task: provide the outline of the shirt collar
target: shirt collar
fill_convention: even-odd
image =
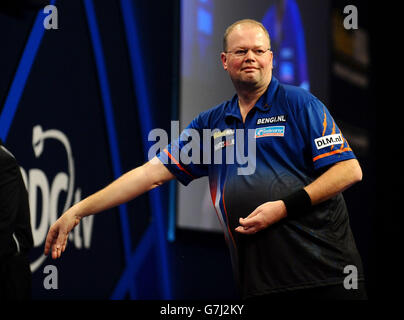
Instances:
[[[274,94],[279,86],[279,82],[273,75],[271,81],[267,89],[263,95],[259,99],[255,105],[258,109],[264,112],[269,111],[273,98]],[[238,104],[238,98],[237,94],[235,94],[228,105],[226,109],[225,117],[234,117],[242,120],[240,110]]]

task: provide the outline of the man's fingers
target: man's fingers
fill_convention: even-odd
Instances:
[[[69,233],[74,227],[78,225],[80,219],[69,214],[63,214],[52,226],[49,231],[47,237],[44,250],[45,255],[49,254],[50,251],[53,259],[60,258],[61,254],[65,251],[67,243]]]
[[[245,218],[240,218],[239,220],[240,226],[235,229],[238,232],[244,234],[253,234],[259,231],[261,228],[260,218],[259,214],[262,210],[260,208],[256,208],[250,215]]]
[[[51,248],[54,242],[57,237],[57,231],[52,228],[51,228],[48,233],[45,244],[44,254],[47,255],[48,255]]]
[[[258,215],[260,211],[256,210],[258,211],[255,211],[246,218],[240,218],[239,221],[240,225],[247,228],[254,226],[259,220],[259,216]]]
[[[240,226],[235,229],[235,230],[240,233],[243,234],[254,234],[259,231],[258,227],[256,226],[251,227],[247,228]]]
[[[261,208],[259,207],[257,207],[254,211],[249,214],[246,218],[240,218],[239,221],[240,225],[241,225],[245,227],[249,227],[254,224],[255,224],[256,220],[251,218],[257,217],[256,216],[261,212]]]
[[[242,218],[245,219],[243,220],[251,218],[255,216],[261,212],[261,208],[259,207],[257,207],[254,211],[249,214],[246,218]]]
[[[52,254],[52,258],[55,259],[59,258],[61,256],[62,250],[66,243],[67,236],[65,232],[61,231],[60,230],[56,241],[54,245],[53,246]]]
[[[263,204],[259,206],[245,219],[241,218],[239,220],[240,226],[235,229],[237,231],[244,234],[251,234],[260,231],[277,222],[284,216],[283,208],[279,205],[283,201],[278,201],[274,202],[268,202]]]

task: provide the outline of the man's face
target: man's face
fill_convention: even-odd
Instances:
[[[268,38],[263,30],[259,26],[252,24],[240,24],[235,27],[228,36],[227,41],[227,53],[222,52],[221,58],[224,69],[228,72],[233,82],[236,87],[240,86],[255,89],[268,86],[270,82],[272,74],[273,60],[273,56],[272,52],[268,50],[270,46]],[[249,49],[246,54],[240,55],[243,51]]]

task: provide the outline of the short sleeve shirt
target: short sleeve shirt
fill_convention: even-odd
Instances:
[[[228,244],[234,271],[239,283],[243,297],[248,297],[282,291],[342,282],[345,276],[343,271],[346,265],[356,265],[360,280],[363,276],[362,265],[349,224],[348,212],[342,195],[338,195],[312,208],[310,212],[295,218],[286,218],[253,235],[243,235],[235,232],[240,217],[246,217],[260,205],[266,202],[278,200],[314,181],[325,169],[337,162],[355,158],[353,151],[325,105],[306,90],[292,86],[280,84],[273,76],[267,90],[250,111],[243,122],[239,109],[237,94],[230,100],[199,114],[181,134],[179,139],[172,142],[157,156],[184,186],[201,176],[208,176],[211,198]]]

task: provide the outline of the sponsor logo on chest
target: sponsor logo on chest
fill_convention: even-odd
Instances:
[[[271,124],[285,122],[287,121],[287,115],[279,115],[277,116],[261,118],[257,119],[256,125],[264,124]]]
[[[255,138],[269,137],[272,136],[279,137],[283,137],[285,133],[285,126],[267,126],[269,127],[264,127],[256,128],[255,133]]]

